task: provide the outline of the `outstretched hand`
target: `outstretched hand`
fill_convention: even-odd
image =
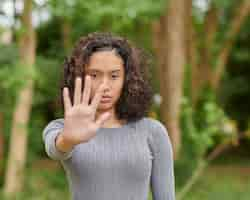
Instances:
[[[68,143],[72,145],[75,145],[80,143],[89,141],[93,137],[95,136],[97,131],[110,116],[110,113],[106,112],[99,116],[98,119],[95,119],[95,114],[103,94],[104,84],[100,85],[96,92],[94,97],[90,104],[89,103],[91,91],[91,78],[88,74],[85,77],[85,82],[84,87],[83,94],[81,94],[82,83],[82,79],[78,76],[75,80],[74,101],[72,105],[69,95],[69,91],[67,87],[63,88],[64,113],[64,128],[62,134],[65,143]]]

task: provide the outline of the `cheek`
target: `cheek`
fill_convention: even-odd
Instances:
[[[115,85],[115,91],[117,96],[120,96],[122,92],[123,85],[123,81],[120,82]]]

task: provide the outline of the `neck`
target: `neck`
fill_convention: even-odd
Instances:
[[[114,109],[107,111],[112,115],[109,117],[110,118],[106,120],[102,126],[102,127],[107,128],[111,128],[118,127],[124,124],[126,122],[122,120],[119,120],[117,117]],[[102,114],[104,113],[99,111],[97,111],[96,114],[96,118],[97,118]],[[106,110],[105,112],[107,112]]]

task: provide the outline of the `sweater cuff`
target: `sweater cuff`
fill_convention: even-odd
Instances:
[[[46,144],[49,144],[48,149],[49,152],[48,153],[51,157],[52,159],[57,160],[65,160],[71,157],[74,150],[74,146],[73,149],[68,152],[63,152],[59,150],[56,146],[56,140],[57,136],[61,133],[60,132],[59,130],[51,130],[52,132],[54,131],[54,133],[52,133],[48,134],[47,139],[46,137],[48,143]]]

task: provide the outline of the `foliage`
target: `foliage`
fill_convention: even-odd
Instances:
[[[89,20],[88,21],[91,25],[92,23],[97,24],[105,19],[110,19],[115,20],[117,24],[124,24],[132,22],[135,18],[139,18],[142,20],[149,20],[153,17],[159,16],[160,12],[164,6],[166,2],[163,0],[159,0],[156,2],[152,0],[146,0],[148,1],[140,0],[136,1],[130,0],[118,1],[120,0],[105,0],[85,1],[75,0],[69,1],[49,0],[51,10],[55,15],[63,18],[72,19],[75,15],[79,16],[82,15],[81,19]]]
[[[0,74],[0,80],[1,100],[0,109],[4,116],[4,125],[3,130],[6,140],[8,142],[11,129],[12,116],[17,95],[19,90],[25,83],[29,76],[33,76],[34,84],[34,91],[30,121],[29,126],[29,155],[31,159],[36,156],[44,154],[43,144],[41,134],[44,126],[47,122],[47,116],[55,115],[60,111],[57,107],[56,101],[59,93],[59,87],[60,69],[61,65],[58,61],[38,56],[36,60],[36,64],[34,66],[35,71],[28,71],[26,66],[22,66],[19,62],[18,52],[16,46],[0,46],[1,53],[0,58],[0,63],[1,67]],[[5,152],[8,152],[8,145],[6,142],[5,148]]]
[[[60,111],[57,104],[57,100],[59,96],[59,82],[61,71],[61,65],[59,61],[37,56],[37,77],[39,77],[35,81],[32,110],[31,115],[29,126],[29,148],[33,150],[29,152],[29,156],[30,162],[38,156],[45,155],[44,149],[44,145],[42,139],[42,131],[48,120],[59,117],[55,115]]]
[[[16,46],[14,45],[5,46],[7,45],[1,45],[0,48],[1,53],[0,56],[0,64],[1,68],[0,73],[0,90],[1,92],[0,97],[1,95],[0,102],[0,112],[4,114],[5,115],[4,120],[4,124],[9,123],[7,119],[11,118],[11,115],[13,110],[13,106],[15,103],[16,93],[22,81],[18,78],[20,75],[17,69],[18,52]],[[4,133],[6,133],[7,129],[7,128],[4,127]]]
[[[61,169],[50,169],[49,170],[47,166],[39,166],[45,168],[32,168],[30,167],[26,168],[25,173],[26,174],[24,184],[24,189],[23,191],[16,194],[16,196],[8,200],[19,200],[30,199],[35,200],[33,199],[42,200],[58,199],[66,200],[70,199],[70,194],[68,189],[67,180],[64,171]],[[0,189],[0,199],[4,199],[6,200],[8,199],[2,198],[2,192]],[[50,174],[53,173],[53,175]]]
[[[250,67],[249,69],[250,61],[249,47],[250,45],[250,31],[249,33],[250,18],[248,18],[245,25],[240,33],[238,38],[235,43],[227,66],[227,70],[224,76],[219,93],[219,100],[223,107],[226,113],[239,123],[239,129],[244,132],[247,128],[247,126],[250,116],[249,109],[245,108],[249,108],[250,96],[250,89],[249,85],[250,79]]]
[[[36,29],[37,37],[37,54],[40,55],[54,59],[63,58],[65,51],[63,48],[62,36],[61,31],[61,22],[59,18],[57,17],[53,17],[48,21],[44,22]]]
[[[136,1],[130,0],[102,0],[86,1],[74,0],[70,1],[64,0],[49,0],[50,19],[37,27],[37,56],[34,71],[23,70],[24,66],[19,63],[18,48],[14,45],[0,46],[0,86],[1,96],[0,111],[4,113],[4,127],[3,131],[7,141],[5,147],[8,147],[12,116],[17,92],[24,84],[28,76],[33,76],[35,81],[31,115],[29,125],[28,166],[39,157],[46,157],[42,140],[42,130],[48,121],[62,116],[61,112],[56,101],[59,90],[59,81],[63,59],[65,52],[63,48],[61,30],[63,21],[69,22],[71,28],[70,37],[71,41],[76,41],[81,36],[94,31],[111,31],[127,37],[146,49],[151,50],[152,35],[150,23],[161,15],[167,0],[140,0]],[[181,125],[183,146],[180,159],[175,164],[175,171],[177,186],[181,186],[191,176],[199,161],[203,159],[216,144],[231,140],[236,140],[236,123],[231,118],[238,121],[241,130],[247,130],[250,139],[250,120],[248,107],[250,99],[249,74],[249,47],[250,43],[249,36],[249,19],[238,38],[231,54],[220,92],[219,101],[215,98],[215,94],[208,88],[204,88],[197,108],[192,108],[189,95],[191,90],[191,66],[186,67],[184,89],[184,96],[181,112]],[[50,176],[51,172],[41,173],[36,177],[26,176],[32,179],[28,184],[28,190],[22,195],[22,199],[53,199],[58,197],[65,198],[66,188],[63,184],[67,180],[61,179],[61,173]],[[212,0],[218,9],[220,14],[218,29],[216,33],[216,41],[212,46],[212,55],[217,54],[222,45],[232,17],[234,9],[239,3],[238,1],[218,0]],[[204,45],[202,39],[204,35],[204,19],[206,9],[196,8],[193,18],[198,40],[198,48]],[[218,195],[218,199],[230,198],[227,194],[227,190],[234,190],[230,187],[223,186],[222,193],[227,197],[220,197],[220,190],[214,189],[221,186],[215,184],[213,191]],[[160,107],[154,104],[149,116],[159,120]],[[204,192],[198,191],[199,198],[191,194],[190,199],[204,199]],[[155,77],[152,83],[156,92],[158,92],[159,81]],[[213,66],[217,59],[213,58],[210,62]],[[201,189],[207,188],[207,184],[201,185]],[[19,35],[24,29],[19,29]],[[214,180],[208,186],[214,185]],[[36,187],[37,182],[40,187]]]
[[[96,31],[111,31],[122,35],[132,33],[131,36],[138,32],[142,32],[146,33],[151,21],[159,17],[166,4],[166,0],[160,0],[156,1],[150,0],[141,0],[137,1],[129,0],[122,1],[116,0],[108,0],[82,1],[78,0],[68,1],[50,0],[49,5],[51,13],[62,21],[67,21],[72,27],[72,33],[71,33],[73,41],[77,40],[80,36],[86,33]],[[144,37],[139,37],[136,39],[140,39]]]
[[[234,2],[233,0],[211,0],[211,2],[215,4],[216,7],[224,9],[228,9]]]
[[[232,137],[236,135],[236,129],[232,126],[234,128],[227,128],[229,123],[231,126],[229,118],[225,114],[221,107],[216,103],[215,95],[212,91],[208,89],[204,89],[202,96],[200,100],[196,109],[192,107],[189,99],[184,97],[182,103],[181,119],[182,141],[182,150],[180,154],[180,158],[177,160],[176,164],[177,184],[181,185],[193,173],[193,171],[199,162],[204,159],[207,152],[211,147],[215,147],[216,144],[223,142],[229,138],[232,139]]]

